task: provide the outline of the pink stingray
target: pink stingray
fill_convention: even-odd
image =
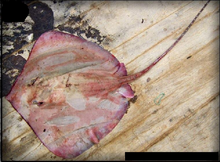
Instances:
[[[128,98],[134,97],[134,93],[128,83],[138,78],[147,72],[169,52],[185,34],[208,3],[206,4],[190,24],[181,36],[175,41],[173,45],[169,48],[147,68],[135,74],[128,76],[124,64],[119,62],[112,54],[100,47],[94,43],[85,40],[76,36],[56,31],[50,31],[43,34],[39,38],[35,43],[33,47],[27,62],[24,67],[22,72],[14,84],[10,92],[6,98],[30,126],[38,137],[47,148],[56,155],[65,158],[72,158],[77,156],[82,153],[93,145],[97,143],[111,131],[116,126],[127,110],[128,106]]]
[[[82,153],[109,133],[118,123],[126,111],[128,106],[128,102],[126,98],[132,98],[134,94],[131,88],[126,81],[134,78],[126,77],[127,73],[124,64],[119,62],[113,55],[97,45],[93,43],[72,35],[56,31],[50,31],[43,34],[36,42],[24,67],[22,72],[16,81],[11,91],[6,98],[10,101],[13,106],[28,123],[45,146],[56,155],[65,158],[72,158]]]

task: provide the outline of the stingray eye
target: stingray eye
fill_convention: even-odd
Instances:
[[[38,102],[38,106],[44,105],[43,104],[44,102]]]
[[[45,103],[41,101],[42,102],[39,102],[35,100],[34,99],[32,103],[38,106],[41,106]]]

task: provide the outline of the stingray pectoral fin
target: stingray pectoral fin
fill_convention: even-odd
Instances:
[[[110,122],[106,122],[106,123],[95,124],[88,127],[83,127],[77,130],[74,130],[65,136],[64,136],[56,141],[47,145],[48,149],[58,156],[65,158],[72,158],[77,156],[81,154],[85,151],[92,147],[93,145],[97,143],[105,136],[116,126],[118,122],[114,123]]]
[[[121,86],[118,90],[118,92],[124,96],[124,97],[129,98],[133,98],[134,96],[134,92],[131,88],[129,84],[125,84]]]
[[[56,31],[50,31],[41,35],[34,45],[30,55],[26,64],[24,68],[24,73],[26,76],[26,80],[30,80],[33,78],[38,76],[47,78],[61,75],[67,73],[75,71],[80,72],[81,69],[92,70],[90,69],[103,70],[109,73],[109,71],[113,73],[117,70],[119,63],[117,59],[110,53],[94,43],[85,40],[76,36]]]

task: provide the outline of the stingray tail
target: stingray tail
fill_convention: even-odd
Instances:
[[[135,74],[128,76],[124,76],[126,77],[122,78],[121,83],[123,84],[131,82],[136,79],[140,77],[146,73],[155,65],[164,57],[168,54],[167,53],[171,51],[174,47],[182,38],[187,32],[189,29],[193,24],[205,8],[208,4],[211,1],[209,0],[204,4],[204,5],[200,11],[199,11],[195,17],[184,31],[172,45],[161,55],[152,63],[146,68],[143,70]]]

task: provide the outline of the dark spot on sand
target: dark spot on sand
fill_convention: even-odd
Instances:
[[[32,28],[34,35],[34,40],[38,38],[43,33],[53,29],[54,21],[54,17],[52,9],[46,4],[42,2],[36,1],[33,3],[31,3],[28,5],[29,9],[29,15],[32,19],[34,22],[34,26],[33,24]]]
[[[188,56],[187,59],[191,58],[193,56]]]
[[[1,82],[3,87],[5,87],[2,90],[2,96],[4,96],[8,94],[14,82],[22,70],[24,65],[26,62],[26,60],[21,56],[20,55],[16,56],[12,55],[13,56],[9,56],[9,57],[2,60],[2,71],[3,69],[2,76],[2,82]]]
[[[131,99],[129,100],[130,102],[135,103],[137,99],[137,95],[136,95]]]
[[[17,119],[17,120],[22,121],[23,119],[20,115]]]
[[[152,114],[156,114],[158,110],[157,108],[156,110],[154,110]]]
[[[95,40],[97,44],[100,44],[105,40],[106,36],[101,35],[100,31],[97,29],[89,25],[89,24],[88,20],[85,20],[83,19],[84,17],[80,15],[76,15],[78,16],[73,16],[69,17],[69,18],[68,22],[62,25],[59,25],[57,28],[61,31],[65,31],[71,34],[74,34],[78,36],[83,38],[82,35],[84,34],[87,38],[91,38]]]

